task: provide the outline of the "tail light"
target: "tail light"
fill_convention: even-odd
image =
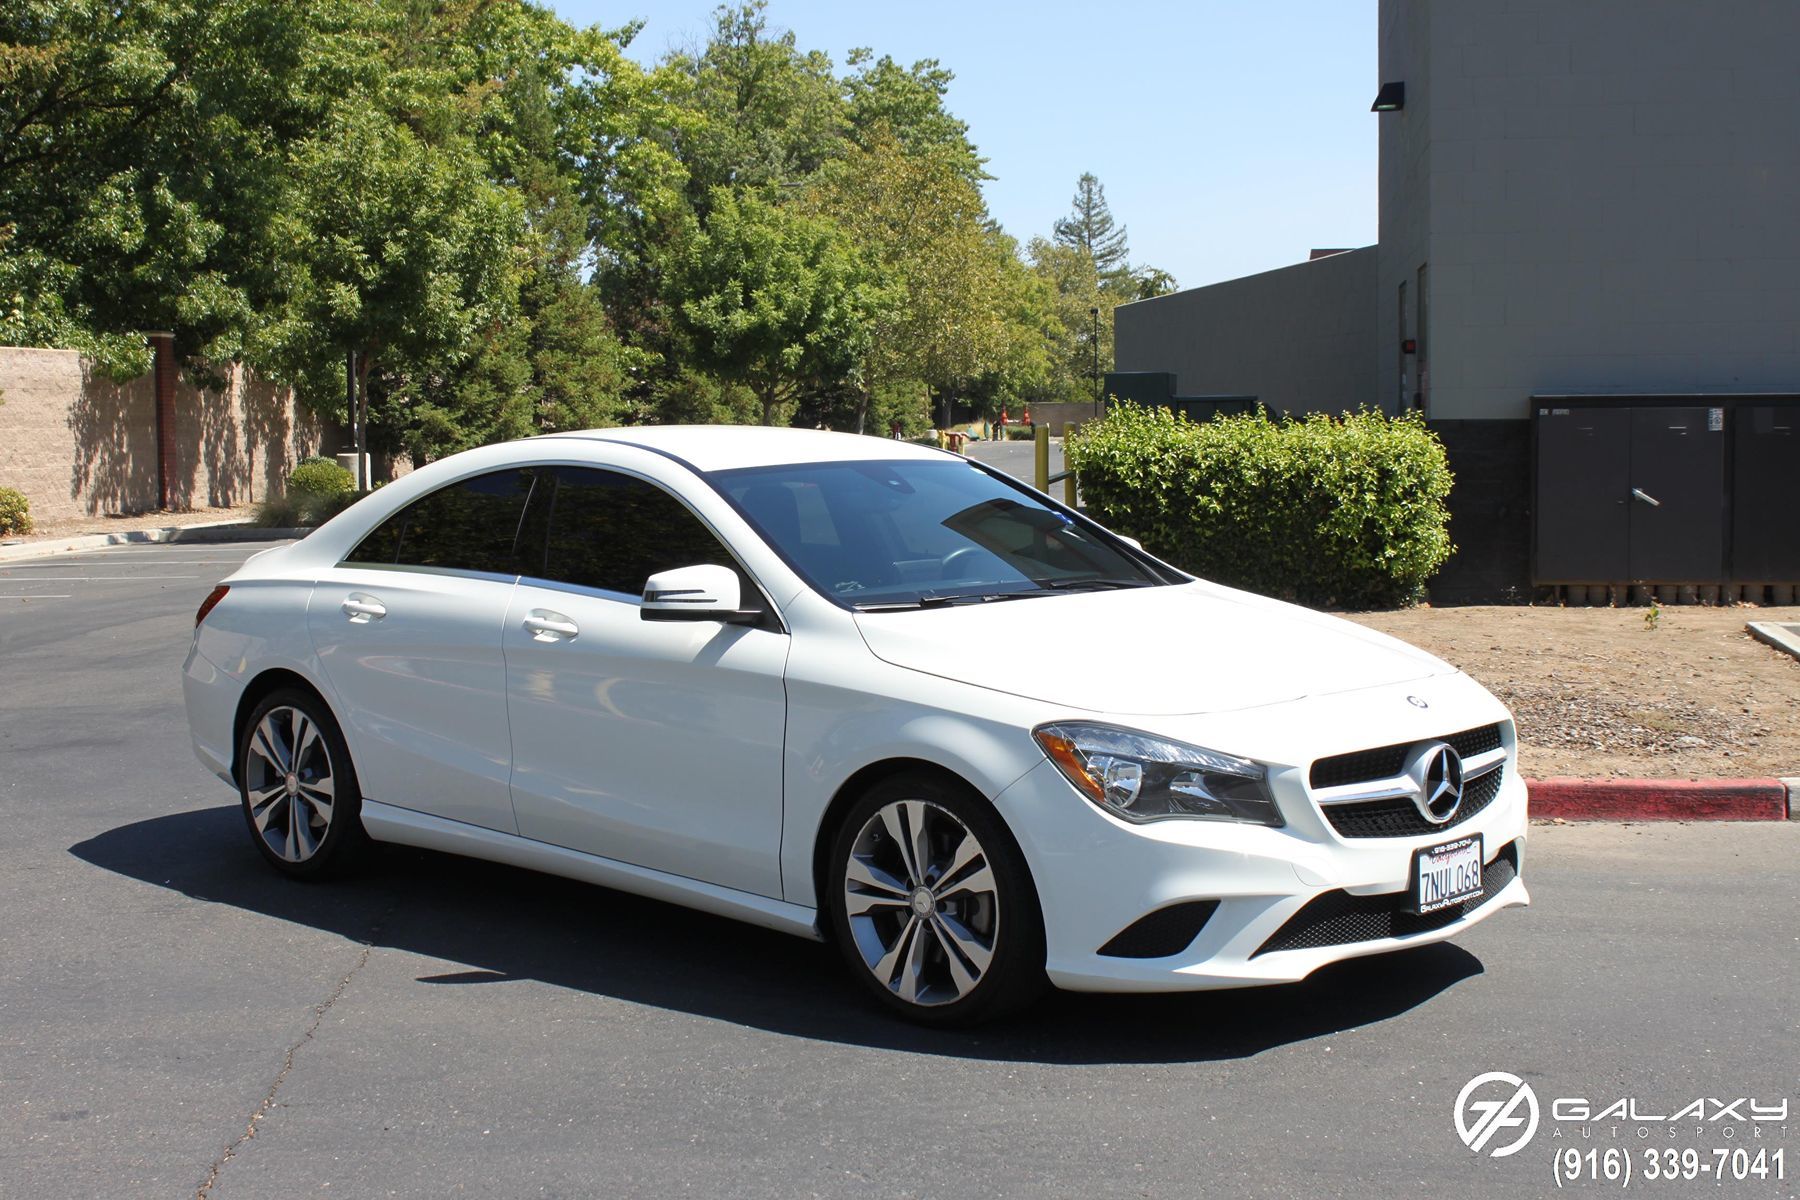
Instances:
[[[229,586],[221,584],[214,588],[198,608],[195,618],[196,628],[221,600],[225,597],[229,590]]]

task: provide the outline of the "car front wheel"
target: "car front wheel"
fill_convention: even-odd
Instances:
[[[853,973],[885,1004],[913,1020],[936,1025],[966,1025],[991,1018],[1029,1003],[1045,986],[1043,923],[1030,875],[1012,837],[990,805],[966,790],[931,776],[907,774],[880,782],[850,810],[834,841],[828,899],[836,939]]]

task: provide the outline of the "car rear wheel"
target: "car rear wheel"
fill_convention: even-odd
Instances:
[[[360,792],[345,742],[332,715],[316,697],[296,689],[283,689],[270,694],[254,709],[242,732],[238,756],[240,795],[245,818],[256,847],[278,871],[295,878],[315,878],[345,868],[366,839],[360,821]]]
[[[1011,836],[993,809],[973,793],[932,776],[907,774],[882,781],[851,809],[834,839],[828,897],[835,937],[852,972],[886,1005],[919,1023],[965,1026],[1028,1004],[1045,987],[1042,921],[1031,877]]]

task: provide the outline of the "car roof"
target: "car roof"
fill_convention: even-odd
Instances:
[[[624,427],[553,434],[531,440],[544,443],[561,439],[581,439],[636,446],[677,458],[702,473],[740,468],[801,463],[855,461],[940,460],[950,457],[946,452],[895,439],[808,429],[728,425],[686,426],[673,425]]]

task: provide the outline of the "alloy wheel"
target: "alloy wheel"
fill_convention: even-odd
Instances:
[[[317,723],[299,708],[284,706],[270,709],[259,722],[249,741],[244,770],[244,783],[249,815],[256,831],[273,854],[290,863],[306,862],[317,853],[331,827],[336,799],[333,765],[327,741]]]
[[[870,817],[853,841],[842,879],[846,915],[859,956],[877,981],[901,1001],[927,1007],[947,1005],[964,998],[978,986],[993,963],[1000,922],[1000,906],[996,880],[988,855],[969,827],[946,808],[924,800],[906,799],[885,804]]]

